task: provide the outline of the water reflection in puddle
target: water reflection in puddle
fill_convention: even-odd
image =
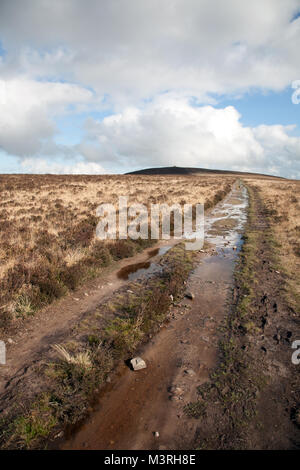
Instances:
[[[235,248],[238,252],[242,242],[241,235],[243,227],[247,217],[246,208],[248,204],[248,197],[246,187],[240,188],[233,188],[230,194],[213,209],[210,214],[205,220],[205,240],[214,246],[218,254],[229,255]],[[152,257],[164,255],[173,245],[165,245],[148,251],[148,259],[143,262],[128,265],[120,269],[117,274],[118,278],[131,281],[147,274],[148,275],[159,272],[162,269],[158,263],[149,261]]]
[[[217,252],[228,253],[232,253],[233,247],[238,251],[242,243],[241,234],[247,218],[248,195],[245,187],[240,188],[234,188],[228,196],[220,203],[216,207],[206,219],[205,222],[205,240],[214,245]],[[220,205],[224,211],[224,213],[220,215]],[[228,218],[228,226],[232,224],[232,227],[226,227],[226,221]],[[222,221],[224,226],[222,231]],[[218,226],[218,230],[214,229]]]
[[[154,263],[152,263],[148,261],[148,262],[137,263],[130,265],[124,267],[119,270],[117,274],[118,278],[125,280],[131,280],[135,279],[141,275],[146,273],[150,271],[150,269]]]
[[[144,261],[146,262],[135,263],[124,267],[119,270],[117,274],[118,278],[124,280],[128,280],[132,281],[146,274],[149,275],[160,271],[161,267],[156,263],[148,261]],[[167,245],[148,251],[148,259],[152,258],[156,256],[161,256],[165,254],[171,247],[171,245]]]

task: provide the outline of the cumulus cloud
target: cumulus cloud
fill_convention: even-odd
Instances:
[[[10,154],[14,154],[20,156],[32,155],[44,151],[53,151],[54,144],[52,139],[57,130],[53,120],[53,116],[65,113],[70,105],[76,112],[76,106],[81,104],[90,102],[92,97],[92,93],[84,88],[76,85],[64,83],[43,82],[39,82],[22,77],[9,80],[0,80],[1,91],[0,124],[0,148]]]
[[[69,164],[65,163],[49,161],[42,159],[26,158],[21,162],[21,166],[24,173],[37,174],[104,174],[105,171],[101,165],[97,163],[93,162],[85,162],[81,161],[77,162],[69,162]]]
[[[165,165],[192,166],[252,171],[271,172],[288,176],[292,171],[299,176],[300,164],[300,138],[291,136],[292,126],[272,126],[244,127],[240,120],[241,116],[232,105],[220,110],[211,106],[194,106],[186,99],[177,99],[161,96],[156,100],[146,105],[143,109],[131,107],[118,114],[107,117],[100,122],[90,119],[86,123],[87,134],[86,143],[81,146],[81,153],[90,161],[110,162],[114,161],[125,168],[132,167],[138,168]]]
[[[115,107],[135,102],[165,90],[187,90],[191,94],[202,98],[210,93],[223,93],[259,87],[276,90],[286,87],[299,71],[298,62],[300,31],[300,18],[291,21],[299,6],[299,0],[254,0],[245,3],[238,0],[182,0],[142,2],[138,0],[127,2],[120,0],[91,0],[87,3],[77,0],[55,0],[51,2],[36,0],[26,1],[26,8],[20,8],[18,0],[2,0],[0,20],[1,41],[12,57],[7,66],[6,74],[12,71],[40,75],[60,76],[69,81],[78,81],[92,86],[99,95],[108,94]]]
[[[172,164],[275,172],[293,176],[299,174],[299,140],[288,126],[272,126],[244,127],[236,109],[232,105],[220,110],[213,107],[221,96],[240,96],[253,90],[281,91],[299,77],[300,16],[296,14],[300,9],[300,0],[253,0],[247,3],[236,0],[153,0],[149,1],[99,0],[56,0],[50,1],[28,0],[21,6],[19,0],[2,0],[0,8],[0,101],[4,87],[7,93],[0,103],[0,148],[9,154],[42,161],[48,156],[65,155],[67,167],[70,158],[83,157],[86,162],[113,169]],[[73,114],[88,110],[105,111],[112,114],[101,122],[92,117],[86,123],[86,137],[77,145],[57,145],[55,137],[59,131],[56,118],[69,112]]]

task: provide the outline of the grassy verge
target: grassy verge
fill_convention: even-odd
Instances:
[[[141,344],[153,334],[165,320],[173,301],[181,297],[184,289],[184,282],[193,266],[193,252],[185,251],[184,244],[178,244],[161,259],[161,273],[143,282],[133,283],[114,298],[94,311],[87,314],[81,321],[59,345],[54,345],[50,354],[34,367],[33,376],[30,380],[40,384],[38,392],[29,396],[22,406],[16,406],[7,413],[1,424],[0,442],[2,448],[42,448],[66,426],[74,424],[84,417],[95,394],[104,383],[108,375],[119,361],[129,359]],[[29,384],[23,383],[15,392],[17,396]]]

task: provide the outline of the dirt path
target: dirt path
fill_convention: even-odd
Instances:
[[[6,341],[7,349],[7,364],[0,367],[0,394],[14,381],[23,375],[28,366],[38,360],[43,352],[49,350],[50,345],[59,341],[65,334],[85,312],[95,309],[99,303],[112,296],[114,292],[127,283],[127,275],[124,276],[124,267],[128,269],[128,265],[132,267],[131,271],[134,271],[134,266],[137,264],[142,266],[155,260],[157,255],[159,255],[161,250],[175,243],[174,239],[169,241],[160,242],[152,247],[130,258],[125,259],[104,270],[101,276],[97,278],[63,298],[52,304],[27,321],[24,327],[12,335],[13,341],[9,338],[0,338]]]
[[[147,361],[147,369],[136,372],[130,371],[126,365],[121,365],[110,382],[102,391],[98,403],[88,419],[77,431],[73,430],[65,441],[60,448],[69,449],[185,449],[190,448],[195,432],[197,423],[187,418],[184,413],[184,405],[196,398],[197,387],[209,379],[209,371],[216,365],[217,357],[218,330],[227,312],[233,280],[234,264],[241,241],[241,235],[246,218],[247,196],[245,188],[234,188],[224,201],[220,202],[211,213],[206,222],[206,240],[214,245],[214,251],[203,255],[199,254],[199,262],[188,281],[187,289],[195,294],[194,300],[186,299],[174,307],[170,315],[169,322],[153,340],[138,352]],[[155,437],[155,432],[159,432],[159,437]]]

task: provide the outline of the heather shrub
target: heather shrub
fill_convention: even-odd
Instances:
[[[66,265],[60,270],[59,277],[61,283],[71,290],[75,290],[78,286],[80,283],[84,274],[84,267],[81,263],[77,263],[75,264],[70,266],[66,266]]]
[[[109,265],[112,259],[111,253],[107,246],[105,245],[103,241],[97,240],[93,245],[90,251],[90,256],[103,266],[105,266]]]
[[[134,243],[130,240],[116,240],[109,245],[109,250],[112,257],[116,260],[128,257],[133,256],[135,251]]]
[[[39,288],[43,301],[50,302],[57,298],[61,297],[66,291],[65,287],[59,279],[56,266],[51,265],[43,264],[39,264],[34,267],[31,272],[30,277],[30,282],[33,286],[37,286]]]

